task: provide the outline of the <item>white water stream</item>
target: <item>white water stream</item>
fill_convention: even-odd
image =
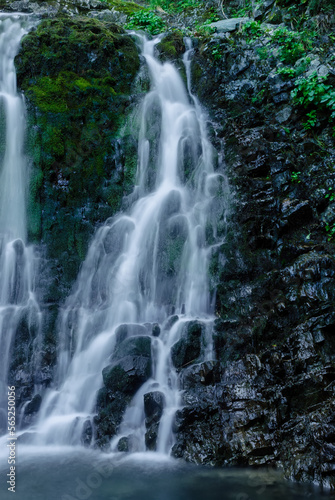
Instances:
[[[184,59],[188,82],[188,91],[178,71],[172,64],[159,62],[154,53],[158,39],[151,41],[141,38],[142,52],[150,71],[151,89],[143,101],[140,114],[137,180],[129,210],[109,220],[96,233],[80,272],[74,292],[68,299],[59,321],[60,347],[57,375],[58,388],[51,390],[45,395],[38,422],[36,444],[80,444],[83,423],[93,416],[97,392],[102,385],[102,369],[107,365],[115,347],[115,331],[120,324],[133,324],[133,331],[144,327],[151,337],[153,363],[152,376],[138,391],[125,413],[118,435],[111,442],[112,449],[116,449],[120,437],[132,436],[133,451],[145,451],[145,421],[143,395],[153,390],[164,394],[165,406],[159,427],[157,451],[167,454],[173,444],[172,426],[175,413],[180,406],[180,395],[177,374],[171,360],[171,346],[185,334],[185,328],[190,321],[199,318],[206,324],[207,339],[203,339],[203,359],[211,358],[211,328],[212,320],[208,279],[208,268],[211,246],[218,243],[216,235],[216,216],[212,210],[214,201],[224,182],[223,176],[215,172],[213,166],[213,149],[207,137],[205,118],[197,101],[190,92],[190,47]],[[161,333],[159,337],[152,336],[152,324],[160,323]],[[165,320],[172,314],[178,314],[178,320],[169,328]],[[211,244],[207,243],[209,232]]]
[[[0,14],[0,392],[1,420],[6,419],[8,373],[10,368],[11,352],[17,334],[20,329],[25,329],[30,333],[34,330],[34,336],[38,334],[41,323],[41,315],[34,291],[35,258],[33,248],[26,246],[26,196],[28,184],[28,168],[23,149],[25,128],[25,109],[23,100],[21,95],[17,93],[14,59],[18,51],[21,39],[33,25],[28,16],[17,14]],[[22,362],[28,361],[22,358]]]

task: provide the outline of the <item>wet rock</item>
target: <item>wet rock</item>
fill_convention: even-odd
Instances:
[[[159,57],[162,62],[169,60],[176,60],[182,56],[185,51],[184,37],[181,31],[175,31],[164,36],[160,43],[156,46],[159,53]]]
[[[110,441],[113,436],[117,434],[118,428],[122,421],[123,416],[127,406],[131,399],[131,395],[127,394],[116,389],[114,390],[103,387],[98,391],[97,400],[97,414],[93,420],[93,430],[96,446],[107,451],[110,450]]]
[[[293,225],[302,224],[304,221],[312,219],[313,215],[309,201],[305,200],[301,201],[289,199],[283,201],[282,207],[282,211],[283,215],[289,224]]]
[[[182,388],[185,389],[191,388],[197,386],[198,384],[209,385],[215,385],[220,379],[220,363],[215,361],[208,361],[203,363],[186,368],[182,373],[181,382]]]
[[[124,341],[129,337],[136,336],[143,336],[147,334],[147,330],[146,327],[140,324],[134,324],[123,324],[117,327],[116,331],[115,329],[116,344],[118,344]],[[136,345],[136,340],[135,343]]]
[[[116,363],[107,367],[103,370],[103,378],[105,386],[110,390],[119,391],[126,394],[134,395],[139,388],[151,375],[151,359],[147,357],[137,356],[126,356]]]
[[[151,359],[151,340],[149,336],[143,336],[140,335],[136,336],[127,338],[118,344],[114,352],[111,357],[111,360],[116,361],[129,356],[137,357],[138,356],[145,357]],[[145,327],[142,327],[145,332],[146,333]],[[137,324],[135,327],[136,331],[138,331],[136,328]]]
[[[159,424],[157,423],[153,423],[148,430],[145,435],[145,442],[147,450],[154,451],[156,451],[156,447],[158,434]]]
[[[114,223],[107,233],[103,241],[104,248],[106,253],[111,254],[116,258],[121,252],[126,239],[129,235],[135,228],[135,225],[133,221],[125,217],[120,219]]]
[[[81,439],[82,444],[86,447],[90,446],[92,439],[93,434],[93,430],[91,420],[87,420],[84,422]]]
[[[146,417],[145,422],[146,427],[147,431],[145,435],[145,440],[146,446],[148,450],[155,451],[156,449],[160,420],[163,413],[164,408],[165,404],[165,397],[163,393],[159,391],[154,391],[144,395],[144,408]]]
[[[128,437],[123,437],[119,440],[117,448],[119,452],[128,452],[129,450],[129,442]]]
[[[28,445],[32,444],[38,435],[38,433],[36,432],[25,432],[18,436],[17,441],[20,444]]]
[[[159,391],[155,391],[148,393],[144,394],[144,409],[146,417],[146,427],[150,427],[154,421],[155,423],[159,422],[162,415],[165,404],[165,397],[163,393]]]
[[[179,191],[175,190],[171,190],[167,196],[162,204],[161,210],[162,212],[162,216],[164,219],[169,217],[179,212],[180,211],[181,201],[181,195]]]
[[[40,408],[42,400],[42,397],[38,394],[36,394],[32,399],[26,406],[24,411],[25,415],[29,415],[38,412]]]
[[[174,315],[169,317],[168,317],[166,321],[164,323],[162,328],[165,330],[169,331],[175,323],[179,320],[179,316],[178,315]]]
[[[104,368],[102,373],[104,385],[98,392],[97,401],[97,415],[94,420],[94,433],[96,441],[96,446],[109,451],[110,446],[109,441],[117,432],[127,406],[138,389],[150,378],[152,369],[151,350],[151,338],[147,336],[136,336],[127,338],[118,344],[111,358],[112,364]]]
[[[127,15],[113,9],[106,9],[102,10],[98,10],[100,11],[93,10],[89,10],[91,11],[87,13],[88,17],[96,18],[101,21],[105,21],[115,23],[121,24],[125,24],[125,23],[127,19]]]
[[[171,356],[174,366],[179,369],[191,363],[195,363],[200,355],[201,351],[201,346],[202,336],[204,331],[204,327],[202,323],[198,321],[192,321],[187,323],[183,332],[182,338],[173,345],[171,351]]]
[[[152,330],[152,334],[154,337],[158,337],[160,335],[161,329],[160,331],[160,327],[156,322],[154,325],[153,323]]]
[[[236,76],[244,72],[250,66],[250,62],[247,58],[243,57],[242,57],[233,65],[230,71],[232,75]]]
[[[321,217],[322,222],[327,225],[327,224],[330,226],[335,223],[335,203],[331,203],[327,208],[322,214]],[[325,194],[322,193],[324,198]]]

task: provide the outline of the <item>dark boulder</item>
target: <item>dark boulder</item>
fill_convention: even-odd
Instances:
[[[159,391],[156,391],[144,394],[144,408],[146,419],[146,426],[149,427],[154,421],[155,423],[159,422],[162,415],[165,404],[165,397],[163,393]]]
[[[173,345],[171,351],[171,355],[174,366],[179,369],[191,363],[196,362],[199,357],[201,352],[202,338],[204,331],[204,326],[201,322],[197,321],[192,321],[186,324],[183,334],[182,338]]]
[[[119,452],[128,452],[129,450],[129,442],[128,437],[123,437],[119,440],[117,448]]]
[[[112,363],[102,371],[104,386],[99,390],[97,400],[97,410],[98,414],[94,420],[94,429],[97,446],[107,450],[110,448],[110,439],[116,434],[128,404],[139,388],[150,378],[152,369],[151,350],[151,338],[147,336],[138,336],[126,338],[118,344],[111,358]],[[127,328],[130,325],[120,325]],[[142,325],[133,325],[136,327]]]

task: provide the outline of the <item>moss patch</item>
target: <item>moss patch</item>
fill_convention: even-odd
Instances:
[[[174,60],[181,56],[185,51],[184,36],[181,31],[178,30],[168,33],[163,39],[157,46],[160,53],[160,59],[163,61],[170,60]]]

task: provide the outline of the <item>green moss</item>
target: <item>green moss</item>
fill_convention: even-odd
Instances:
[[[177,59],[179,57],[185,52],[184,37],[181,31],[177,30],[167,34],[163,39],[157,46],[160,53],[160,59],[164,61],[169,60]]]
[[[29,88],[29,93],[30,97],[34,100],[36,104],[42,111],[49,112],[65,112],[67,109],[67,105],[63,98],[64,87],[62,78],[60,76],[54,80],[49,77],[43,77],[37,80],[37,84]]]
[[[40,191],[42,186],[43,180],[43,173],[41,169],[36,166],[30,176],[29,192],[28,207],[28,217],[29,225],[28,230],[33,240],[38,239],[41,233],[41,218],[42,210],[40,200]]]
[[[18,83],[25,92],[28,109],[29,123],[28,147],[33,161],[29,205],[29,236],[34,240],[42,238],[49,250],[49,257],[61,263],[61,278],[66,291],[77,274],[80,263],[85,256],[88,242],[97,222],[102,222],[119,209],[122,197],[132,188],[134,160],[127,155],[127,160],[119,163],[119,130],[125,121],[133,83],[139,67],[139,58],[135,42],[119,27],[112,23],[81,17],[71,18],[64,17],[42,21],[35,32],[31,32],[24,38],[21,50],[16,59]],[[137,155],[137,149],[132,149],[129,154]]]

